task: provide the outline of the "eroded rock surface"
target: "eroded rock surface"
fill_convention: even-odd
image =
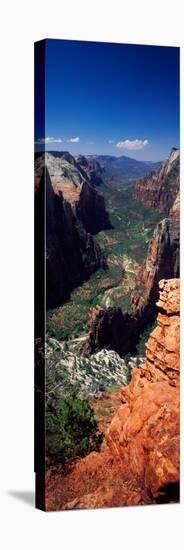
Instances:
[[[150,239],[147,256],[146,260],[139,270],[136,279],[136,287],[132,294],[132,306],[134,313],[138,311],[145,321],[150,319],[155,313],[155,304],[158,299],[158,283],[163,278],[172,278],[179,277],[179,219],[167,218],[157,224],[152,238]]]
[[[159,171],[151,174],[151,175],[140,180],[136,183],[134,191],[134,198],[139,201],[151,207],[158,208],[161,212],[165,212],[168,214],[175,200],[179,190],[179,168],[180,164],[179,155],[179,149],[173,148],[168,158],[163,163]]]
[[[161,308],[157,320],[157,326],[150,336],[146,345],[146,363],[138,370],[133,370],[132,379],[128,387],[121,392],[123,404],[114,418],[106,435],[107,444],[113,454],[123,460],[125,467],[131,471],[133,476],[149,490],[154,498],[158,497],[161,489],[167,491],[167,486],[171,483],[178,483],[179,479],[179,279],[159,281],[160,296],[157,306]]]
[[[117,411],[105,435],[105,440],[99,453],[92,453],[79,461],[64,482],[68,483],[68,493],[65,492],[65,485],[59,485],[59,476],[54,476],[48,481],[47,504],[48,509],[93,508],[163,502],[177,502],[179,498],[179,279],[172,279],[159,281],[160,297],[157,305],[160,310],[157,321],[157,327],[150,336],[146,348],[146,362],[141,368],[133,370],[132,378],[130,384],[121,390],[122,404]]]
[[[94,183],[95,177],[95,164],[92,171],[88,165],[88,170],[83,166],[68,152],[46,152],[37,156],[35,162],[35,184],[37,188],[45,166],[49,174],[52,187],[55,195],[59,196],[62,194],[63,198],[71,205],[73,213],[82,223],[87,232],[94,234],[101,230],[112,228],[108,213],[105,208],[105,202],[103,196],[96,191]],[[95,178],[98,178],[98,171]]]
[[[121,354],[125,354],[133,351],[136,345],[137,339],[140,331],[150,323],[154,321],[156,314],[156,303],[159,295],[158,284],[161,279],[167,279],[179,277],[179,253],[180,233],[179,220],[175,214],[167,218],[158,223],[149,242],[147,257],[144,263],[138,270],[135,279],[135,287],[131,296],[131,303],[132,309],[131,313],[123,312],[121,308],[107,307],[104,309],[98,306],[90,311],[89,322],[90,329],[88,342],[86,347],[90,354],[104,347],[114,350]]]
[[[178,191],[178,193],[171,208],[169,213],[170,217],[177,219],[179,219],[180,215],[180,194]]]
[[[55,193],[53,188],[47,167],[43,172],[35,194],[35,214],[37,217],[37,229],[40,226],[41,235],[40,237],[41,241],[39,244],[39,231],[37,230],[37,236],[36,249],[38,258],[38,262],[41,261],[41,251],[43,246],[44,238],[43,232],[44,224],[43,206],[45,203],[46,213],[46,293],[47,309],[56,307],[69,297],[70,291],[86,279],[100,267],[105,267],[106,263],[102,254],[100,247],[91,234],[86,231],[82,223],[76,216],[70,203],[64,199],[62,191]],[[43,197],[46,189],[46,201]],[[41,288],[44,282],[40,281]],[[43,217],[42,222],[38,221]]]
[[[100,247],[92,235],[105,228],[112,227],[106,210],[103,197],[97,193],[90,179],[90,175],[85,172],[76,161],[73,156],[66,152],[36,154],[35,161],[35,213],[37,242],[40,234],[40,243],[36,242],[36,252],[39,263],[41,256],[40,252],[44,239],[44,212],[46,206],[46,260],[47,308],[56,307],[68,298],[71,290],[85,280],[98,269],[107,267]],[[41,295],[41,289],[37,294]],[[39,310],[39,303],[37,309]]]
[[[97,159],[93,157],[86,157],[82,155],[78,155],[76,158],[77,163],[79,167],[83,169],[89,179],[90,183],[94,186],[97,187],[103,184],[103,178],[105,170],[101,166]]]

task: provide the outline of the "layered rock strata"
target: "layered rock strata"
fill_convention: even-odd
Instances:
[[[46,295],[47,309],[56,307],[69,297],[70,291],[86,279],[99,268],[106,266],[100,247],[91,234],[87,232],[79,219],[75,216],[70,203],[65,200],[61,191],[56,193],[53,188],[47,167],[43,172],[36,190],[35,197],[35,211],[39,211],[39,201],[45,190],[46,228]],[[43,280],[39,283],[43,286]]]
[[[121,390],[123,404],[114,418],[106,435],[107,444],[113,455],[115,454],[124,463],[124,467],[128,469],[152,495],[156,499],[165,492],[165,498],[169,500],[175,485],[179,483],[179,355],[179,279],[160,281],[160,298],[157,305],[161,310],[158,316],[156,329],[151,333],[146,346],[146,362],[141,369],[133,371],[132,380],[128,387]]]
[[[82,223],[87,232],[94,234],[103,229],[107,229],[112,228],[108,213],[105,208],[105,202],[103,196],[97,192],[93,183],[95,176],[94,169],[91,173],[90,169],[86,172],[83,167],[69,152],[47,152],[36,156],[35,163],[35,187],[39,186],[40,179],[42,175],[44,167],[47,168],[54,193],[59,196],[61,193],[65,201],[66,201],[70,204],[74,214]]]
[[[97,159],[93,157],[88,157],[88,158],[82,155],[78,155],[76,159],[77,163],[77,164],[86,174],[92,186],[99,186],[104,183],[103,182],[103,178],[105,170],[101,166]]]
[[[168,278],[179,277],[179,241],[180,237],[179,232],[179,220],[170,218],[166,218],[160,222],[156,227],[153,236],[150,240],[148,248],[147,258],[145,262],[138,272],[136,278],[136,287],[132,294],[132,308],[134,313],[138,311],[144,322],[148,321],[155,315],[155,304],[158,299],[158,282],[163,278]]]
[[[175,219],[179,219],[180,215],[180,194],[179,191],[172,206],[170,210],[169,215],[170,217]]]
[[[176,215],[178,206],[178,199],[176,204],[173,208],[173,215],[159,222],[156,227],[152,237],[149,242],[148,251],[146,260],[137,272],[135,288],[132,293],[131,299],[132,313],[123,312],[120,308],[112,308],[103,309],[98,306],[90,311],[89,325],[90,329],[87,348],[90,353],[94,353],[95,351],[104,347],[115,350],[121,355],[133,351],[140,331],[148,324],[154,321],[156,313],[156,303],[158,299],[158,284],[161,279],[179,277],[180,247],[179,249],[180,233],[179,220]]]
[[[78,462],[67,479],[68,487],[72,484],[72,499],[67,495],[63,502],[62,491],[57,494],[57,509],[88,508],[93,508],[151,503],[178,502],[179,498],[179,279],[159,281],[160,296],[157,306],[160,310],[157,321],[157,327],[149,337],[146,348],[146,362],[140,369],[133,369],[131,383],[126,387],[122,388],[121,393],[122,404],[115,415],[105,435],[105,440],[99,453],[92,453]],[[47,502],[48,509],[52,509],[56,505],[54,492],[59,486],[57,477],[48,485]]]
[[[163,163],[159,171],[153,173],[149,176],[147,176],[136,183],[133,195],[136,200],[145,204],[151,207],[157,208],[162,212],[168,214],[174,202],[179,191],[179,170],[180,166],[179,149],[173,148],[168,158]]]
[[[179,279],[173,279],[172,281],[162,280],[159,285],[160,289],[160,297],[157,303],[157,306],[160,310],[157,319],[157,325],[151,334],[146,345],[146,364],[145,375],[147,379],[152,381],[159,380],[169,380],[170,384],[177,385],[179,381],[179,312],[180,308],[179,297]]]

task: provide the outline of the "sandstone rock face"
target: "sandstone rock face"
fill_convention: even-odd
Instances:
[[[121,308],[112,308],[103,309],[98,306],[90,311],[90,318],[89,322],[90,326],[89,338],[87,344],[87,350],[92,353],[101,348],[113,349],[121,355],[132,351],[139,333],[143,326],[155,319],[156,311],[156,303],[158,299],[158,283],[163,278],[172,278],[179,277],[179,220],[172,218],[166,218],[157,225],[152,238],[150,239],[146,261],[139,270],[136,277],[136,287],[132,294],[132,313],[130,314],[122,311]]]
[[[65,509],[103,507],[141,504],[145,503],[178,502],[179,498],[179,279],[160,280],[160,296],[157,306],[161,309],[159,313],[156,328],[148,339],[146,355],[146,362],[140,369],[133,369],[132,378],[130,384],[121,390],[122,404],[115,415],[105,435],[105,442],[102,446],[100,453],[92,453],[78,463],[67,480],[72,486],[72,497],[63,504],[58,496],[58,507]],[[48,508],[52,510],[53,503],[48,499]],[[55,490],[59,482],[56,478],[55,483]]]
[[[95,178],[95,166],[93,171],[87,170],[78,162],[74,158],[69,152],[54,152],[50,153],[46,152],[36,157],[35,166],[35,185],[38,186],[45,165],[49,174],[52,187],[55,194],[59,196],[61,193],[65,201],[66,201],[71,205],[73,212],[83,224],[86,231],[94,234],[103,229],[112,228],[107,211],[105,209],[105,204],[103,196],[97,193],[93,183]],[[98,174],[96,176],[98,179]]]
[[[127,313],[122,311],[121,308],[111,308],[103,309],[99,306],[98,306],[90,311],[90,328],[89,337],[86,348],[89,353],[94,353],[95,351],[103,348],[112,349],[121,355],[129,352],[133,342],[138,332],[138,321],[136,317],[132,316]]]
[[[160,281],[160,298],[157,304],[161,311],[158,316],[156,329],[151,333],[146,346],[146,364],[138,370],[134,370],[131,382],[127,388],[122,389],[122,396],[123,404],[114,418],[106,435],[107,444],[113,454],[125,463],[125,469],[129,468],[132,473],[151,493],[155,498],[159,497],[160,492],[169,492],[172,488],[171,484],[177,484],[179,480],[179,279]]]
[[[158,299],[158,282],[163,278],[168,278],[179,277],[179,220],[172,218],[166,218],[160,222],[156,227],[153,236],[150,240],[148,248],[148,252],[146,261],[140,269],[136,278],[136,287],[132,295],[132,306],[134,313],[138,311],[145,321],[149,319],[155,312],[155,304]]]
[[[41,212],[39,205],[40,198],[44,193],[44,189],[46,189],[46,294],[47,308],[58,307],[69,295],[71,290],[87,278],[100,267],[105,267],[105,262],[99,246],[96,242],[91,234],[87,233],[81,222],[75,215],[71,204],[63,198],[63,194],[59,189],[55,193],[48,170],[46,168],[37,184],[37,189],[35,195],[36,211]]]
[[[169,216],[176,219],[179,219],[180,215],[180,193],[178,193],[172,206],[169,213]]]
[[[83,169],[87,176],[92,186],[100,186],[103,182],[104,170],[101,166],[99,162],[94,157],[90,157],[86,158],[86,157],[82,155],[78,155],[77,159],[76,157],[77,165],[81,168],[79,169]]]
[[[92,235],[102,229],[112,227],[106,210],[103,197],[96,192],[90,178],[94,178],[95,166],[88,168],[86,172],[69,152],[47,152],[35,155],[35,211],[40,215],[44,202],[44,189],[46,200],[46,264],[47,308],[56,307],[69,297],[70,291],[86,279],[100,267],[105,268],[106,263],[99,246]],[[37,231],[39,226],[39,218],[37,224]]]
[[[167,486],[171,483],[176,484],[179,479],[179,393],[177,387],[173,387],[166,381],[160,381],[150,382],[145,378],[141,377],[140,373],[134,371],[129,390],[121,395],[125,403],[119,409],[117,414],[114,418],[106,435],[107,444],[113,455],[124,464],[124,472],[138,482],[142,490],[146,489],[155,499],[159,496],[161,492],[167,492]]]
[[[179,383],[179,316],[180,306],[179,283],[179,279],[174,279],[171,281],[163,280],[159,282],[160,296],[157,305],[160,310],[157,319],[157,325],[151,334],[146,345],[146,355],[147,361],[146,365],[145,376],[150,380],[164,380],[169,379],[170,384],[174,386]]]
[[[151,174],[149,177],[146,177],[136,183],[134,191],[134,198],[139,201],[151,207],[157,208],[162,212],[164,212],[168,214],[175,200],[179,190],[179,150],[174,148],[173,148],[168,158],[162,165],[159,171]]]

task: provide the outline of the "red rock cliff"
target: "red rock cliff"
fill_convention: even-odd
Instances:
[[[172,218],[179,219],[180,215],[180,194],[179,191],[172,206],[170,210],[169,214]]]
[[[150,319],[153,313],[155,315],[155,304],[158,299],[158,283],[163,278],[167,279],[175,277],[179,277],[179,221],[174,214],[173,217],[167,218],[158,223],[152,237],[149,242],[148,251],[146,260],[139,270],[136,279],[136,287],[132,294],[132,306],[134,313],[139,310],[144,317],[145,321]]]
[[[159,501],[159,497],[165,495],[165,500],[169,500],[179,481],[179,279],[159,281],[160,297],[157,305],[161,310],[157,319],[157,326],[150,336],[146,348],[146,364],[140,369],[134,369],[131,382],[128,387],[122,389],[122,396],[123,404],[114,418],[106,435],[107,444],[113,454],[123,462],[125,470],[130,471],[144,489],[149,491],[154,498]]]
[[[130,385],[121,389],[122,404],[115,415],[105,435],[105,440],[99,453],[94,452],[78,462],[66,480],[68,494],[63,496],[64,486],[57,475],[48,485],[47,498],[47,509],[94,508],[152,503],[171,502],[178,502],[179,498],[179,279],[161,280],[159,284],[160,296],[157,306],[159,310],[156,329],[150,335],[146,348],[146,363],[140,369],[134,369]]]
[[[168,214],[175,200],[179,190],[179,150],[174,148],[173,148],[168,158],[162,165],[159,171],[151,174],[151,175],[140,180],[136,183],[134,191],[134,198],[138,201],[143,203],[151,207],[158,208],[161,212],[165,212]]]

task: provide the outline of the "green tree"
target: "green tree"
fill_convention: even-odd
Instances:
[[[98,426],[93,410],[87,402],[74,397],[73,399],[60,399],[59,402],[54,411],[48,411],[47,416],[46,445],[47,457],[52,459],[55,461],[64,463],[78,456],[84,456],[94,450],[98,451],[102,442],[103,434],[97,432]]]

